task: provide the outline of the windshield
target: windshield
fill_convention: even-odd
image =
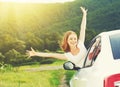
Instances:
[[[120,34],[115,34],[110,36],[110,41],[113,55],[114,59],[120,59]]]

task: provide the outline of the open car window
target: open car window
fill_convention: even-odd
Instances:
[[[89,46],[88,53],[86,59],[84,63],[84,67],[88,67],[92,65],[95,61],[97,57],[100,52],[101,48],[101,38],[99,37],[95,38],[91,43],[90,48]]]

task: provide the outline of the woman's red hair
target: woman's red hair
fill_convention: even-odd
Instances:
[[[73,31],[67,31],[64,35],[61,45],[62,50],[66,52],[70,52],[70,48],[68,43],[67,40],[68,42],[68,37],[72,34],[77,34]]]

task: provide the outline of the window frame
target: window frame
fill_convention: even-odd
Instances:
[[[96,42],[96,39],[100,39],[99,43],[98,43],[97,47],[94,48],[97,51],[97,50],[99,46],[101,47],[101,37],[100,36],[95,37],[90,43],[90,44],[88,49],[87,55],[86,54],[85,60],[83,66],[84,69],[85,67],[91,67],[93,65],[93,62],[95,62],[96,59],[100,52],[96,55],[96,57],[95,57],[95,52],[94,52],[94,55],[93,55],[94,57],[90,60],[90,63],[87,65],[89,59],[88,58],[89,58],[89,55],[90,55],[92,48],[95,42]],[[101,48],[100,49],[101,50]],[[95,57],[95,58],[94,57]]]

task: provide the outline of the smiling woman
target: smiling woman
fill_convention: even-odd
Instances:
[[[73,0],[0,0],[2,2],[12,2],[25,3],[61,3],[75,1]]]

